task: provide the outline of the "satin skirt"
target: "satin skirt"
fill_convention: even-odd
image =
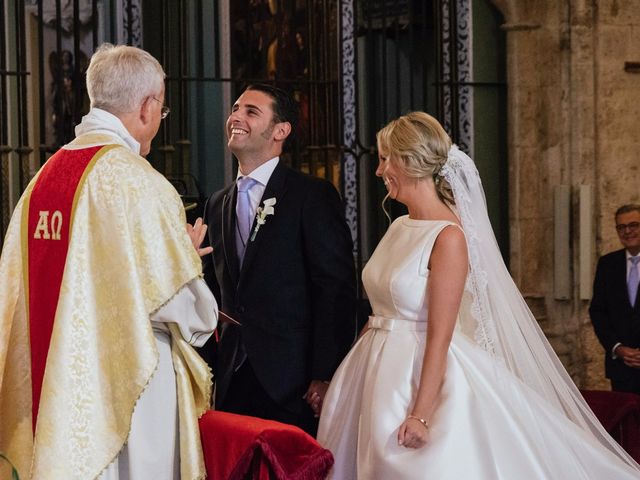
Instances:
[[[324,402],[318,436],[319,443],[333,452],[335,464],[329,478],[341,480],[364,479],[398,480],[403,479],[464,480],[579,479],[632,479],[638,476],[588,433],[579,428],[503,367],[492,357],[461,334],[455,333],[448,353],[446,373],[436,409],[430,421],[430,440],[423,448],[410,449],[397,445],[398,428],[411,411],[418,387],[426,340],[425,323],[385,319],[361,337],[335,374]]]

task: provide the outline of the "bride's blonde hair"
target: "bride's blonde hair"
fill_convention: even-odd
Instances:
[[[409,113],[391,121],[377,133],[378,148],[385,154],[389,154],[390,161],[398,161],[399,166],[405,174],[411,178],[422,179],[430,177],[434,180],[439,198],[451,204],[455,203],[451,187],[445,179],[439,176],[439,172],[447,160],[452,143],[451,139],[437,120],[426,113],[417,111]]]

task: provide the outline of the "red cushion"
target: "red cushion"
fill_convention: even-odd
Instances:
[[[588,404],[609,434],[638,462],[640,462],[640,395],[632,393],[608,391],[582,390],[581,392]]]
[[[214,480],[222,479],[239,480],[250,474],[253,479],[303,480],[324,479],[333,465],[333,457],[331,452],[321,447],[315,439],[297,427],[273,421],[216,411],[209,411],[200,418],[200,430],[208,478]]]

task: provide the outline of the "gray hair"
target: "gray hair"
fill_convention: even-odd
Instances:
[[[621,214],[629,213],[635,211],[640,212],[640,204],[627,204],[620,207],[616,210],[614,218]]]
[[[152,55],[145,51],[135,47],[123,45],[115,46],[105,42],[96,51],[91,58],[87,73],[87,88],[92,107],[103,109],[115,115],[135,111],[147,97],[160,94],[163,90],[165,74],[161,65]]]

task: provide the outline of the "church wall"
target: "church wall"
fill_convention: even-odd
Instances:
[[[494,0],[494,4],[504,15],[507,38],[508,128],[511,272],[553,346],[578,385],[584,388],[609,388],[603,372],[603,351],[593,333],[588,314],[588,299],[580,299],[580,243],[579,194],[580,185],[593,185],[592,231],[587,233],[594,243],[589,259],[590,274],[586,276],[589,291],[598,257],[619,247],[613,224],[613,213],[620,204],[640,201],[639,168],[640,74],[625,72],[625,62],[640,61],[640,0],[608,0],[596,2],[584,0]],[[571,185],[571,222],[569,226],[571,259],[572,296],[567,300],[554,299],[553,191],[556,185]]]

